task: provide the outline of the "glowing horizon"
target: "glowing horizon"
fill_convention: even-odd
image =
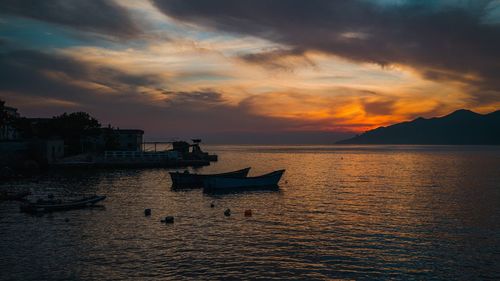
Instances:
[[[59,0],[50,5],[8,1],[0,5],[0,51],[3,76],[0,97],[28,116],[52,116],[67,111],[87,111],[105,123],[121,127],[143,127],[152,137],[237,132],[265,133],[280,132],[320,132],[355,133],[419,117],[442,116],[462,107],[486,114],[500,108],[500,86],[495,78],[500,66],[495,57],[500,51],[500,27],[496,10],[500,5],[494,1],[475,5],[471,2],[450,1],[449,5],[417,4],[412,1],[358,1],[346,2],[297,1],[281,10],[279,1],[245,3],[226,1],[126,1],[74,2],[75,9],[68,9]],[[367,10],[374,19],[356,13],[358,8]],[[405,19],[407,13],[416,17],[413,22]],[[92,14],[93,9],[100,12],[101,16]],[[31,13],[36,7],[41,14]],[[324,11],[331,11],[332,20]],[[456,34],[447,34],[457,27]],[[348,15],[339,14],[345,8]]]

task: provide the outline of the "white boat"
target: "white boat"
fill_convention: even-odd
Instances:
[[[277,187],[280,180],[285,170],[279,170],[264,175],[253,177],[240,178],[224,177],[213,177],[208,179],[204,181],[204,192],[230,191],[234,191],[252,189],[258,188]]]

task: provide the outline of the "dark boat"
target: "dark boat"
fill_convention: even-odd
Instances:
[[[180,172],[171,172],[169,173],[171,177],[172,181],[172,188],[188,188],[203,187],[204,181],[211,178],[216,177],[224,177],[241,178],[245,178],[248,174],[250,167],[243,169],[239,170],[225,173],[213,174],[201,174],[189,173],[188,171]]]
[[[277,187],[280,180],[285,170],[279,170],[270,173],[259,176],[253,177],[238,178],[230,177],[214,177],[207,179],[204,183],[204,191],[208,192],[229,191],[235,191],[252,189],[258,188]]]
[[[4,191],[0,192],[0,201],[9,200],[15,200],[19,201],[24,200],[25,197],[31,194],[32,193],[28,191],[12,192],[11,192]]]
[[[21,211],[30,213],[37,212],[47,212],[69,210],[74,209],[78,209],[92,206],[101,201],[107,198],[106,196],[95,195],[86,197],[76,200],[65,201],[59,200],[39,200],[36,202],[23,202],[20,207]]]

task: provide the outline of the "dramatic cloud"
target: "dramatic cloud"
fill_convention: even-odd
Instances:
[[[217,108],[229,106],[229,103],[224,99],[222,94],[211,90],[207,90],[205,91],[183,92],[163,92],[166,96],[166,103],[169,108],[174,109],[172,108],[184,107],[184,109],[190,112],[195,111],[206,111],[208,112],[215,108]]]
[[[137,94],[143,91],[151,91],[156,82],[155,77],[150,76],[129,74],[123,71],[103,66],[88,64],[73,58],[66,56],[26,50],[20,50],[0,54],[0,93],[31,96],[35,98],[45,98],[59,101],[63,103],[91,106],[110,99],[116,102],[129,99],[137,100]]]
[[[127,10],[112,1],[106,0],[93,0],[89,1],[73,0],[44,0],[40,1],[32,0],[2,0],[0,3],[0,14],[24,17],[61,25],[68,26],[77,30],[81,30],[105,34],[113,36],[126,38],[135,36],[140,31],[129,15]]]
[[[207,137],[207,140],[215,142],[260,143],[327,143],[334,139],[341,139],[352,134],[351,125],[345,126],[340,122],[335,126],[336,121],[342,121],[342,119],[329,116],[325,118],[307,119],[300,116],[272,116],[260,113],[256,108],[268,102],[269,95],[248,97],[236,104],[229,103],[221,93],[210,90],[191,92],[166,92],[166,103],[168,107],[161,116],[168,116],[165,120],[174,132],[186,135],[190,133],[200,134]],[[322,128],[334,125],[336,130],[320,130],[317,128]],[[305,99],[314,99],[313,96],[301,96]]]
[[[246,54],[239,56],[242,60],[248,63],[263,65],[263,66],[271,69],[292,70],[297,67],[302,66],[315,66],[315,63],[307,57],[304,50],[298,49],[276,49],[263,52]]]
[[[254,107],[260,106],[259,101],[268,97],[249,97],[235,104],[228,101],[223,94],[213,90],[204,90],[189,92],[160,90],[158,77],[132,74],[113,68],[82,61],[66,55],[39,52],[35,51],[20,50],[0,54],[0,95],[11,102],[23,104],[22,110],[35,112],[49,108],[59,114],[65,111],[85,110],[98,117],[105,124],[110,123],[119,126],[144,128],[151,135],[158,137],[191,137],[199,134],[209,136],[209,140],[221,142],[227,137],[242,143],[247,136],[254,136],[261,133],[278,141],[280,133],[293,131],[297,132],[297,137],[304,139],[308,131],[321,136],[323,140],[328,136],[335,139],[348,136],[348,133],[321,133],[313,130],[331,123],[332,119],[309,120],[298,117],[265,116],[255,111]],[[293,142],[299,141],[289,133],[289,140]]]
[[[470,91],[480,91],[479,95],[497,95],[500,90],[500,83],[497,78],[500,69],[500,25],[486,21],[492,1],[447,1],[443,3],[432,1],[399,1],[395,4],[385,5],[373,1],[363,0],[340,1],[302,0],[281,1],[275,0],[236,1],[228,0],[203,1],[191,0],[153,0],[154,4],[168,16],[184,21],[229,32],[244,34],[265,38],[303,51],[314,50],[341,56],[354,61],[376,63],[384,66],[394,64],[410,66],[427,78],[442,81],[457,81],[473,86]],[[267,55],[253,56],[246,57],[250,61],[266,61]]]
[[[221,140],[229,136],[240,142],[256,142],[257,138],[309,142],[335,140],[342,134],[358,132],[415,118],[442,115],[464,107],[486,114],[500,107],[500,81],[496,78],[500,70],[500,24],[498,1],[411,1],[361,0],[339,1],[315,0],[215,0],[211,1],[179,0],[110,0],[82,1],[72,0],[22,1],[0,0],[0,96],[26,116],[52,116],[67,111],[87,111],[102,121],[116,126],[144,128],[148,138],[189,137],[195,136]]]
[[[392,101],[375,101],[373,102],[365,102],[364,105],[364,109],[367,114],[372,115],[389,115],[393,113],[394,103],[396,102]]]

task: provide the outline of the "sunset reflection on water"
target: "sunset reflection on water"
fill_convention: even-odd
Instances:
[[[86,280],[133,279],[149,280],[186,278],[199,279],[246,279],[250,278],[281,279],[430,279],[499,279],[500,273],[495,261],[500,259],[499,223],[500,211],[500,149],[495,147],[381,146],[366,147],[362,146],[211,146],[206,149],[219,154],[219,162],[196,171],[205,173],[227,171],[252,166],[251,176],[283,168],[287,169],[278,191],[265,191],[220,195],[206,195],[200,190],[172,191],[167,169],[93,171],[57,173],[36,183],[24,182],[15,185],[31,187],[37,191],[66,189],[76,191],[95,192],[109,196],[101,209],[79,210],[34,217],[19,213],[15,202],[0,204],[0,253],[1,279],[82,279]],[[174,225],[162,225],[159,220],[167,215],[175,215]],[[152,218],[143,217],[144,208],[152,208]],[[252,209],[253,217],[244,217],[245,209]],[[225,218],[223,211],[230,207],[232,215]]]

